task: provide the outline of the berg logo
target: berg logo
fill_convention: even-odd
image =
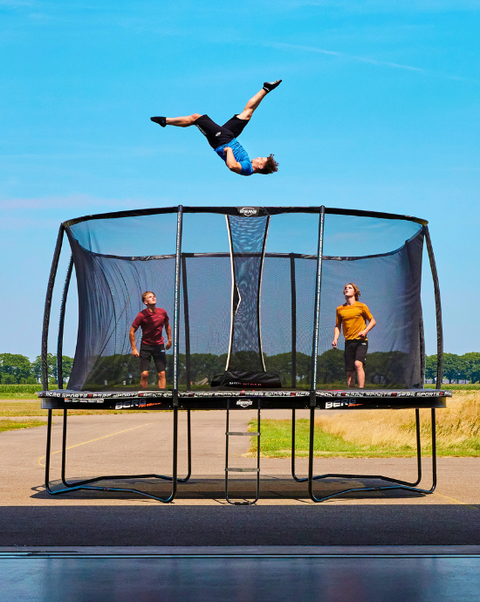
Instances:
[[[238,208],[238,213],[243,216],[248,217],[257,216],[259,212],[259,209],[254,207],[240,207],[242,208]]]
[[[349,407],[351,401],[343,400],[341,401],[327,401],[325,404],[325,409],[338,409],[340,408]],[[354,402],[357,400],[351,400]]]
[[[252,405],[254,401],[250,400],[237,400],[236,405],[238,405],[242,407],[242,408],[246,408]]]

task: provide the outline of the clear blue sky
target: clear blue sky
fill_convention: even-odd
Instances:
[[[438,266],[443,300],[446,352],[480,351],[478,321],[471,308],[480,296],[478,261],[480,166],[480,2],[463,0],[245,0],[241,3],[152,0],[133,2],[122,0],[71,1],[0,0],[0,205],[1,301],[0,352],[20,353],[33,358],[39,354],[44,296],[57,230],[62,221],[90,213],[169,205],[323,205],[416,215],[429,220]],[[266,80],[285,80],[260,108],[241,139],[252,156],[274,153],[281,166],[277,175],[242,178],[228,172],[195,129],[160,128],[149,121],[151,115],[180,115],[205,111],[218,121],[229,119]],[[436,352],[431,309],[427,308],[427,354]],[[74,336],[69,329],[65,345],[66,354],[74,353]]]

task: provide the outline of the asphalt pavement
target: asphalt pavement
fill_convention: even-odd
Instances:
[[[291,478],[290,459],[262,459],[260,499],[255,506],[232,506],[225,501],[224,488],[225,448],[225,413],[221,411],[192,412],[192,476],[187,483],[178,485],[178,493],[174,503],[166,504],[132,494],[101,491],[73,491],[61,496],[49,496],[44,486],[46,426],[0,433],[0,547],[46,546],[429,546],[476,546],[480,544],[480,458],[438,458],[438,489],[431,495],[396,490],[353,493],[318,504],[310,501],[306,483],[297,483]],[[82,416],[69,415],[66,477],[70,481],[101,475],[171,474],[172,416],[170,411]],[[416,478],[416,459],[319,459],[315,460],[315,473],[387,475],[410,481]],[[53,430],[52,487],[60,486],[61,417],[55,417]],[[362,478],[347,479],[339,477],[315,483],[316,494],[367,484],[369,480]],[[237,437],[232,448],[231,464],[253,467],[256,459],[248,457],[249,437]],[[130,478],[127,485],[167,495],[172,484],[167,480]],[[251,472],[232,476],[232,493],[248,497],[255,491]],[[186,412],[180,412],[180,477],[186,473]],[[255,413],[249,410],[233,412],[231,430],[245,430]],[[431,483],[431,460],[424,458],[424,484],[427,489]],[[296,463],[296,474],[304,477],[307,472],[307,459],[299,458]],[[290,417],[290,412],[264,411],[262,418]],[[107,484],[126,485],[117,480]]]

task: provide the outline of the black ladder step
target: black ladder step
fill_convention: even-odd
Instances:
[[[258,473],[260,472],[258,468],[225,468],[226,472],[254,472]]]

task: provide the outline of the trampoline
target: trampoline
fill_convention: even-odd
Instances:
[[[379,487],[348,488],[333,494],[383,489],[407,489],[431,494],[436,486],[435,409],[445,407],[450,392],[441,390],[443,345],[440,295],[435,261],[426,220],[385,213],[318,207],[184,207],[180,206],[92,215],[70,220],[60,225],[46,296],[42,342],[43,390],[38,394],[48,412],[46,474],[46,490],[53,495],[81,489],[129,491],[168,503],[175,498],[178,484],[189,479],[191,472],[191,409],[222,409],[226,411],[225,496],[230,503],[255,503],[259,496],[261,433],[261,410],[288,409],[292,411],[292,478],[308,483],[308,494],[314,502],[331,498],[315,495],[314,482],[328,477],[382,479],[387,483]],[[171,410],[173,414],[172,475],[112,475],[71,482],[66,477],[67,412],[83,408]],[[396,409],[409,407],[415,412],[418,480],[410,483],[382,475],[314,475],[314,410]],[[148,289],[154,291],[171,324],[173,344],[168,356],[166,391],[153,386],[141,390],[139,359],[132,356],[128,334],[133,320],[142,307],[141,294]],[[342,291],[346,282],[356,282],[378,325],[369,335],[365,389],[347,389],[343,352],[331,348],[336,308],[344,302]],[[425,349],[421,294],[424,245],[428,256],[433,282],[437,339],[437,389],[424,389]],[[65,234],[71,251],[60,307],[57,353],[58,390],[48,390],[47,352],[53,293]],[[66,306],[73,269],[76,277],[78,300],[78,331],[74,362],[67,388],[63,389],[62,357]],[[295,475],[295,410],[310,409],[309,469],[306,478]],[[248,469],[235,468],[229,465],[229,439],[240,435],[257,437],[257,467]],[[432,484],[428,489],[419,487],[422,477],[419,409],[431,408]],[[52,409],[63,409],[61,488],[50,487]],[[164,498],[135,488],[98,486],[95,482],[133,478],[159,478],[172,481],[171,493]],[[229,495],[229,475],[249,470],[256,473],[256,489],[251,500],[233,500]],[[178,478],[178,413],[181,409],[187,411],[188,470],[185,478]],[[229,431],[230,412],[249,408],[258,411],[257,431],[245,433]]]

